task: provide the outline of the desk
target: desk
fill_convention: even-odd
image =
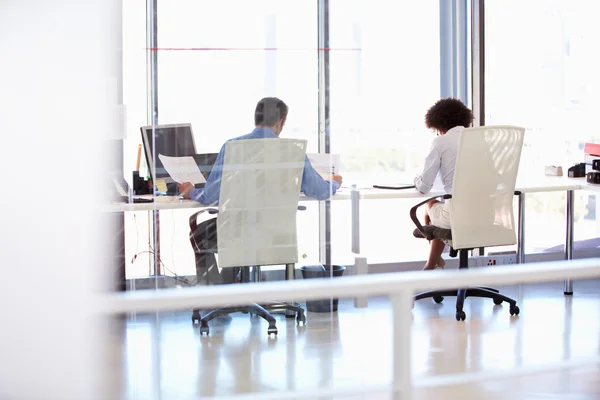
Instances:
[[[149,199],[154,197],[154,202],[150,203],[112,203],[104,206],[104,211],[120,219],[120,225],[123,226],[123,221],[122,214],[129,212],[148,212],[150,219],[161,211],[168,210],[178,210],[185,209],[196,210],[210,207],[201,204],[193,200],[180,199],[179,196],[166,196],[138,195],[137,198],[145,198]],[[117,269],[119,273],[119,290],[125,290],[126,273],[125,246],[124,228],[121,228],[120,236],[117,244],[119,257]],[[157,224],[153,227],[154,233],[150,240],[153,241],[154,254],[149,264],[154,266],[155,275],[161,275],[157,268],[160,264],[160,226]],[[350,191],[346,189],[341,189],[331,200],[350,200]],[[299,202],[319,202],[301,194],[299,198]],[[294,277],[294,270],[286,269],[286,277]],[[154,221],[160,221],[157,217]]]
[[[566,208],[565,260],[571,260],[573,256],[574,202],[574,190],[588,190],[600,193],[600,185],[587,184],[584,178],[574,178],[541,176],[537,178],[518,178],[516,188],[521,194],[518,199],[517,263],[524,263],[525,194],[530,193],[555,192],[567,191]],[[352,251],[357,257],[360,253],[360,226],[359,222],[360,208],[360,199],[368,200],[383,199],[421,199],[444,194],[442,190],[434,190],[426,194],[422,194],[413,189],[394,190],[367,188],[341,188],[331,199],[331,201],[351,201],[352,239]],[[108,205],[107,211],[120,213],[124,212],[139,211],[157,212],[161,210],[186,209],[193,209],[206,207],[192,200],[183,200],[176,198],[157,197],[154,203],[117,203]],[[565,294],[572,294],[572,285],[571,281],[565,281]],[[304,202],[318,201],[301,195],[299,201]]]
[[[517,179],[516,190],[522,193],[518,196],[518,220],[517,243],[517,263],[524,263],[525,237],[524,233],[525,225],[525,194],[530,193],[553,192],[566,191],[566,230],[564,255],[566,260],[573,260],[574,200],[574,190],[587,190],[600,192],[600,185],[589,185],[584,178],[553,177],[549,176],[541,176],[535,179],[523,177]],[[411,198],[422,199],[444,194],[446,192],[439,190],[433,190],[426,194],[422,194],[413,189],[392,190],[386,189],[358,189],[352,189],[356,196],[351,196],[352,206],[352,252],[357,255],[360,253],[360,231],[359,227],[360,199],[407,199]],[[572,282],[568,279],[565,283],[564,293],[568,295],[573,294]]]
[[[105,211],[110,212],[115,212],[120,213],[124,212],[147,211],[157,211],[164,210],[185,209],[210,208],[211,206],[203,205],[193,200],[181,199],[177,196],[156,196],[154,203],[113,203],[106,206]],[[342,189],[331,198],[331,200],[350,200],[351,192],[349,189]],[[299,200],[301,202],[316,202],[317,200],[300,195]],[[152,198],[152,195],[142,195],[134,197],[145,198]]]

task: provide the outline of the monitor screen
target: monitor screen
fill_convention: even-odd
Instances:
[[[156,178],[167,178],[169,175],[157,155],[161,154],[172,157],[195,156],[196,150],[191,124],[174,124],[172,125],[163,125],[147,126],[141,127],[142,140],[144,147],[148,167],[150,171],[156,170]]]
[[[209,177],[216,160],[218,153],[207,153],[205,154],[197,154],[193,156],[194,159],[200,171],[207,181]],[[196,188],[201,188],[205,186],[205,183],[195,185]]]

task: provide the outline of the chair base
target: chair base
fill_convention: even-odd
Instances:
[[[436,291],[429,291],[417,294],[414,298],[415,301],[426,298],[432,298],[436,303],[440,303],[444,300],[444,296],[457,296],[456,307],[456,319],[463,322],[466,318],[466,314],[463,310],[464,301],[466,297],[472,297],[489,298],[493,299],[494,304],[499,305],[503,302],[506,302],[510,304],[509,312],[511,316],[514,315],[518,315],[520,311],[515,300],[501,294],[497,289],[486,287],[473,287],[473,288],[450,290]]]
[[[259,316],[267,321],[269,324],[267,331],[268,335],[277,335],[278,331],[276,325],[276,321],[271,313],[285,313],[286,318],[296,318],[297,325],[301,323],[306,324],[306,318],[304,310],[298,303],[293,304],[282,302],[269,302],[262,304],[253,303],[246,306],[228,306],[208,311],[204,316],[201,316],[200,310],[193,310],[192,323],[200,325],[200,335],[209,334],[209,329],[208,322],[211,320],[223,315],[227,315],[238,312],[248,313]]]

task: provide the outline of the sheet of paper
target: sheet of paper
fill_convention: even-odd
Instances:
[[[206,181],[193,158],[194,157],[171,157],[159,154],[159,158],[166,170],[174,181],[180,183],[189,182],[193,184],[205,183]]]
[[[313,167],[323,178],[328,179],[330,178],[332,174],[340,174],[341,165],[340,154],[328,154],[312,153],[308,153],[307,155]]]

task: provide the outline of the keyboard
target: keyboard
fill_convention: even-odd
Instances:
[[[133,198],[133,203],[153,203],[154,201],[154,199],[152,198]]]
[[[135,204],[144,203],[152,203],[154,202],[154,198],[138,198],[134,197],[131,201]],[[129,200],[127,196],[121,196],[121,201],[125,203],[129,203]]]

